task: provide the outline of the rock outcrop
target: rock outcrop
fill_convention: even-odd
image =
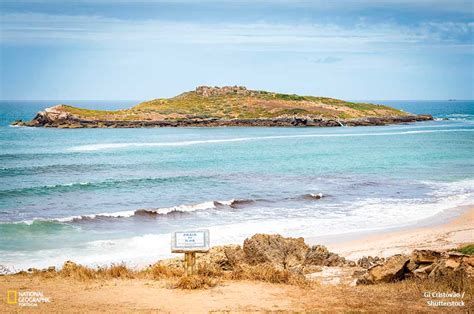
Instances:
[[[433,120],[432,116],[426,115],[390,116],[360,118],[354,119],[340,120],[321,118],[291,116],[272,118],[244,119],[202,118],[191,118],[175,120],[91,120],[74,117],[68,113],[60,113],[53,107],[46,111],[39,112],[31,121],[16,120],[12,125],[34,127],[67,128],[146,128],[169,127],[222,127],[226,126],[243,127],[330,127],[353,126],[379,126]]]
[[[365,269],[369,269],[376,265],[383,263],[385,259],[383,258],[369,256],[367,257],[363,257],[357,261],[357,266],[359,266]]]
[[[370,267],[364,275],[358,280],[358,284],[369,284],[381,282],[390,282],[402,280],[409,278],[428,279],[426,278],[438,279],[447,276],[454,276],[458,275],[467,278],[474,278],[474,256],[467,255],[452,251],[441,252],[429,250],[414,250],[410,256],[400,255],[395,255],[385,260],[380,260]],[[365,264],[365,258],[364,261],[359,260],[358,264]]]
[[[344,258],[334,253],[330,252],[325,246],[318,245],[313,246],[307,251],[304,264],[306,265],[329,266],[343,266],[349,263]]]
[[[201,95],[207,97],[211,96],[226,95],[232,94],[239,95],[251,95],[252,91],[248,90],[246,87],[242,86],[226,86],[222,87],[202,86],[198,86],[195,90],[196,94]]]
[[[375,265],[371,268],[363,279],[370,283],[379,282],[393,282],[402,279],[405,271],[405,267],[409,261],[409,257],[402,255],[394,255],[386,260],[384,263]]]
[[[309,247],[305,243],[303,238],[286,238],[279,235],[257,234],[245,240],[243,246],[243,250],[246,262],[252,265],[265,263],[269,263],[279,268],[287,269],[304,264]]]

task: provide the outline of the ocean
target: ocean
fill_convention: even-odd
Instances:
[[[212,245],[239,243],[255,233],[278,233],[286,236],[327,238],[347,234],[355,234],[393,228],[403,228],[449,212],[455,207],[474,203],[474,101],[374,101],[415,113],[433,114],[435,121],[378,127],[302,128],[235,128],[75,129],[57,129],[12,127],[8,124],[17,119],[30,120],[38,110],[61,102],[57,101],[1,101],[0,110],[0,264],[13,271],[33,267],[60,266],[66,259],[92,266],[124,262],[131,266],[143,265],[170,256],[170,231],[209,228]],[[138,102],[124,101],[62,101],[73,105],[91,108],[114,109],[128,107]]]

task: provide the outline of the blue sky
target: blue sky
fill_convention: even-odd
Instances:
[[[378,0],[307,1],[303,0],[250,1],[214,0],[195,1],[189,0],[1,0],[0,68],[0,99],[132,99],[141,100],[162,97],[170,97],[200,85],[244,85],[250,88],[309,95],[317,95],[348,99],[474,99],[474,0]]]

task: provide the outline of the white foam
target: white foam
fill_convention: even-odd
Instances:
[[[469,179],[455,182],[436,182],[428,181],[424,183],[433,187],[434,191],[426,198],[414,199],[370,198],[351,201],[340,207],[332,210],[314,211],[301,216],[294,217],[260,218],[239,221],[231,224],[203,226],[210,229],[211,241],[212,246],[233,243],[241,244],[244,239],[257,233],[281,234],[285,236],[300,237],[316,237],[341,235],[403,227],[411,225],[457,207],[474,203],[474,180]],[[79,248],[66,248],[27,252],[18,251],[12,252],[2,252],[2,264],[6,266],[15,266],[17,270],[33,267],[45,267],[53,265],[59,266],[67,260],[72,260],[76,262],[93,266],[102,264],[125,262],[129,265],[137,265],[142,266],[172,255],[169,248],[170,233],[163,234],[150,234],[120,239],[93,241],[86,243]],[[180,208],[186,210],[196,210],[215,206],[215,202],[206,202],[194,205],[184,205],[170,208]],[[291,212],[292,208],[286,208],[285,211]],[[133,212],[120,212],[114,214],[129,213]],[[230,203],[225,201],[221,203]]]
[[[184,146],[223,143],[253,141],[280,139],[301,138],[316,138],[339,137],[354,137],[377,136],[385,136],[406,135],[430,133],[453,132],[472,132],[474,129],[445,129],[441,130],[437,129],[438,130],[419,130],[413,131],[391,132],[357,133],[318,134],[281,135],[277,136],[246,137],[222,139],[204,140],[174,142],[134,143],[106,143],[86,145],[77,146],[69,148],[68,151],[81,152],[95,151],[119,149],[137,147],[163,147]]]
[[[196,204],[186,205],[182,205],[171,207],[144,209],[125,211],[113,212],[109,213],[107,212],[95,214],[90,214],[70,216],[59,218],[34,218],[30,220],[20,221],[14,223],[21,223],[25,224],[30,225],[36,221],[53,221],[66,223],[69,222],[73,222],[74,220],[91,219],[99,217],[127,218],[135,215],[139,211],[143,211],[155,214],[159,214],[163,215],[168,214],[174,212],[191,212],[201,210],[211,209],[215,209],[217,204],[228,206],[230,206],[236,201],[233,199],[229,200],[219,201],[209,201]]]
[[[133,211],[124,211],[108,213],[91,214],[87,215],[76,216],[72,216],[61,218],[52,219],[50,220],[61,222],[70,222],[74,220],[78,220],[86,218],[93,219],[97,217],[106,217],[123,218],[130,217],[134,215],[135,211],[131,210]]]
[[[152,209],[143,209],[143,211],[159,214],[167,214],[173,212],[191,212],[199,210],[211,209],[215,208],[215,204],[214,201],[207,201],[209,202],[205,202],[193,205],[181,205],[173,207],[162,208]]]

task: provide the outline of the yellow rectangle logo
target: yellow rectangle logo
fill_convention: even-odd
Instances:
[[[17,304],[18,302],[18,292],[15,290],[8,290],[7,293],[7,304]]]

